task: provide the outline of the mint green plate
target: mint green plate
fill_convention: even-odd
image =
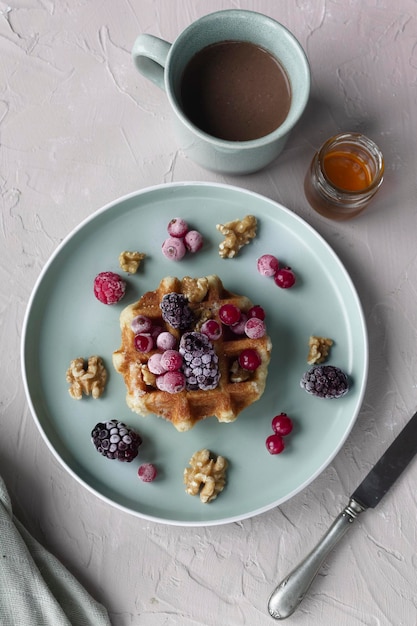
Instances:
[[[307,223],[279,204],[254,193],[234,187],[203,183],[176,183],[149,188],[114,201],[80,224],[59,246],[40,275],[29,302],[23,330],[22,365],[26,394],[37,425],[53,454],[76,480],[107,502],[140,517],[164,523],[195,526],[220,524],[245,519],[283,503],[308,485],[329,464],[344,443],[359,412],[366,385],[368,358],[366,326],[357,293],[344,267],[330,247]],[[178,433],[171,424],[156,416],[140,417],[126,407],[124,380],[112,368],[112,352],[120,346],[119,315],[122,308],[149,290],[155,289],[164,275],[199,276],[217,273],[229,290],[244,294],[266,309],[268,329],[274,346],[264,397],[243,412],[233,424],[219,424],[214,417],[205,420],[186,433]],[[341,367],[353,379],[350,393],[336,401],[314,398],[300,388],[299,381],[307,366],[308,341],[311,334],[333,338],[330,363]],[[183,473],[193,452],[204,447],[229,459],[227,487],[213,503],[205,504],[184,492]],[[138,458],[129,464],[108,460],[96,453],[89,436],[96,422],[118,418],[137,430],[144,438]],[[74,400],[69,396],[65,373],[72,358],[102,355],[110,375],[105,394],[99,399]],[[117,262],[122,250],[138,250],[148,255],[138,273],[127,277],[128,289],[124,300],[113,306],[102,305],[93,295],[93,279],[99,272],[110,270],[122,273]],[[168,261],[160,251],[171,218],[182,217],[205,235],[205,249],[178,262]],[[217,249],[222,238],[215,224],[254,214],[259,222],[258,236],[235,259],[221,260]],[[283,290],[257,272],[256,258],[269,252],[294,269],[298,281],[292,289]],[[284,410],[295,422],[283,453],[272,457],[265,448],[265,439],[271,432],[271,418]],[[160,471],[154,483],[142,483],[136,474],[139,464],[152,461]]]

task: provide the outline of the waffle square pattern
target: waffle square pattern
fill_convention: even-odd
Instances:
[[[216,354],[219,373],[216,386],[210,389],[192,388],[188,385],[180,391],[173,393],[158,388],[155,375],[148,368],[148,360],[159,348],[144,352],[138,350],[131,322],[140,315],[152,320],[152,327],[174,335],[179,346],[183,334],[189,332],[199,332],[205,321],[213,319],[220,324],[219,311],[224,304],[235,304],[243,314],[254,306],[248,297],[229,292],[217,275],[196,278],[186,277],[182,279],[174,277],[164,277],[155,291],[147,292],[136,302],[124,308],[120,315],[121,347],[113,353],[114,368],[123,376],[127,391],[126,400],[129,407],[135,412],[141,415],[153,414],[170,421],[178,431],[186,431],[205,418],[215,416],[219,422],[233,422],[240,412],[260,398],[265,388],[272,346],[270,338],[266,333],[260,338],[250,338],[244,334],[236,334],[224,326],[220,337],[210,341]],[[174,293],[183,294],[192,313],[190,325],[185,329],[175,328],[162,317],[161,303],[165,295]],[[261,364],[253,371],[240,371],[237,365],[240,353],[247,349],[256,350]]]

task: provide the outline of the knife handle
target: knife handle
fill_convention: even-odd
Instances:
[[[359,514],[366,509],[352,498],[347,507],[341,512],[332,525],[316,546],[298,566],[278,585],[269,598],[268,609],[271,616],[276,619],[284,619],[290,616],[302,601],[325,559],[333,548],[344,535]]]

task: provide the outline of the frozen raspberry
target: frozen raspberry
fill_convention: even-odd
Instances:
[[[144,482],[152,482],[157,476],[157,470],[155,466],[153,464],[149,463],[144,463],[139,467],[138,471],[138,475],[140,479]]]
[[[184,330],[189,328],[194,318],[193,314],[188,304],[188,300],[184,295],[173,292],[163,296],[161,303],[162,316],[165,322],[166,322],[176,329]]]
[[[139,315],[132,319],[131,324],[131,328],[134,334],[146,333],[151,331],[152,327],[152,321],[147,317],[143,315]]]
[[[253,317],[248,319],[245,325],[245,334],[251,339],[258,339],[264,336],[266,332],[265,325],[263,321],[257,318]]]
[[[195,230],[191,230],[186,233],[184,239],[184,243],[187,250],[192,253],[198,252],[203,246],[204,241],[201,233]]]
[[[290,288],[295,284],[296,279],[294,273],[290,267],[280,268],[275,275],[274,278],[276,285],[283,289]]]
[[[239,322],[241,316],[241,312],[239,308],[235,305],[231,303],[225,304],[220,307],[219,312],[219,316],[222,323],[226,325],[231,326]]]
[[[147,364],[148,368],[150,372],[156,375],[160,375],[164,373],[165,373],[166,369],[162,366],[161,361],[162,354],[158,352],[156,352],[149,357]]]
[[[207,390],[216,388],[220,378],[220,373],[218,365],[218,357],[211,342],[207,336],[199,332],[188,332],[183,335],[180,341],[180,346],[179,350],[183,357],[183,370],[186,380],[186,387],[190,390]]]
[[[139,447],[142,443],[142,439],[139,434],[129,428],[123,423],[116,420],[111,420],[106,422],[96,424],[91,434],[93,444],[98,452],[109,459],[116,459],[120,461],[130,462],[137,456]]]
[[[175,371],[180,369],[183,362],[182,355],[176,350],[169,349],[171,350],[167,350],[162,354],[160,363],[163,368],[167,371]]]
[[[238,361],[241,368],[248,371],[254,371],[259,367],[261,363],[261,359],[258,353],[254,349],[248,348],[242,351],[239,356]]]
[[[349,388],[349,383],[347,375],[339,368],[331,365],[318,365],[313,367],[304,373],[299,385],[309,393],[321,398],[340,398],[348,392]]]
[[[97,275],[94,280],[94,294],[99,301],[105,304],[114,304],[120,301],[125,294],[126,288],[126,283],[121,276],[113,272],[108,271],[106,272],[102,272]]]
[[[180,238],[184,238],[187,233],[189,229],[188,223],[184,219],[176,217],[172,219],[169,223],[167,229],[168,233],[171,237]]]
[[[184,373],[180,371],[176,370],[177,371],[169,371],[162,375],[157,378],[157,384],[159,389],[167,392],[172,394],[181,392],[185,389],[186,385],[186,379]]]
[[[260,257],[257,261],[257,266],[258,272],[262,275],[267,277],[274,276],[278,270],[279,266],[279,263],[277,258],[270,254],[265,254]]]
[[[222,327],[217,321],[213,319],[209,319],[204,322],[201,327],[201,332],[207,336],[211,341],[218,340],[222,335]]]
[[[148,353],[153,349],[154,345],[154,341],[152,337],[149,333],[142,333],[134,336],[134,341],[135,349],[139,352]]]
[[[181,260],[184,256],[186,252],[186,248],[183,240],[177,237],[168,237],[164,242],[162,246],[162,252],[164,256],[173,261],[177,261]]]
[[[159,333],[156,339],[156,344],[158,348],[162,350],[166,350],[175,349],[177,344],[177,340],[175,336],[171,333],[167,331]]]
[[[281,453],[284,449],[285,446],[284,441],[281,435],[275,433],[267,437],[265,444],[269,453],[273,455]]]

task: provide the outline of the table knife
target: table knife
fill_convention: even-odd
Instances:
[[[340,514],[316,546],[299,565],[286,576],[269,597],[268,608],[269,612],[272,617],[279,620],[289,617],[302,601],[325,559],[333,548],[351,526],[360,513],[377,505],[406,467],[417,452],[417,411],[383,455],[367,475],[351,496],[348,504]]]

